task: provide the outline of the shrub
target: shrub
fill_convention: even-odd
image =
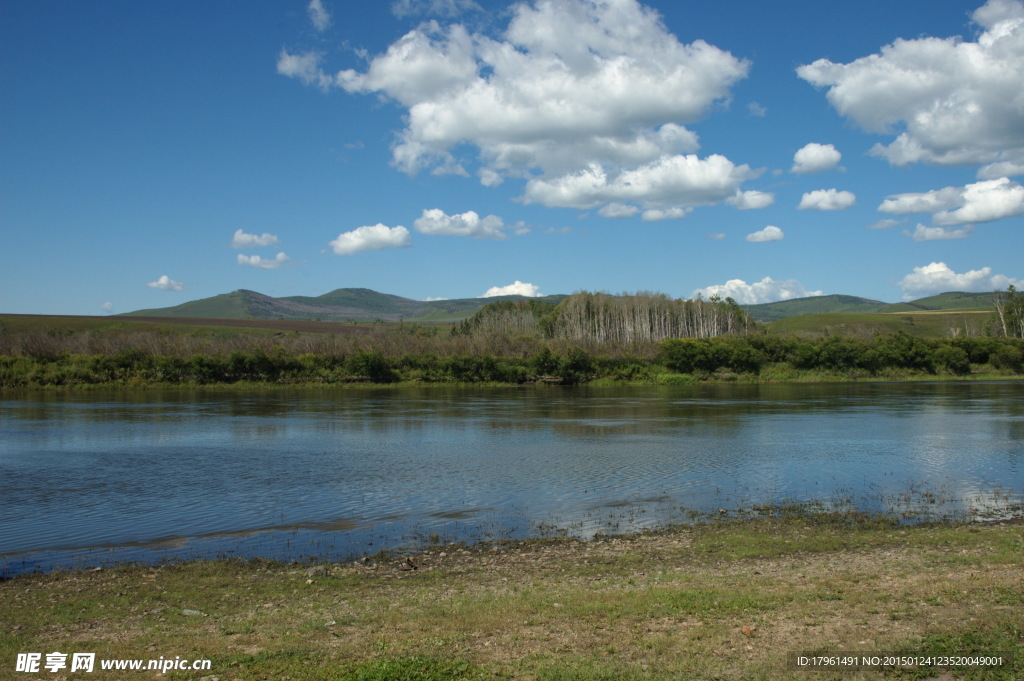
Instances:
[[[950,345],[943,345],[933,351],[932,356],[935,365],[939,368],[950,373],[957,375],[964,375],[970,373],[970,364],[969,357],[966,351],[959,347],[955,347]]]

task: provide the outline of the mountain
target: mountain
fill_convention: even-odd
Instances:
[[[441,323],[458,321],[470,316],[485,304],[499,300],[526,299],[522,296],[419,301],[362,288],[341,288],[316,297],[300,296],[276,298],[248,290],[240,290],[166,308],[140,310],[126,313],[122,316],[206,318],[213,319],[261,319],[343,321],[394,321],[403,320]],[[909,302],[891,304],[880,301],[847,295],[830,295],[800,298],[763,304],[741,306],[757,321],[768,323],[788,317],[819,314],[854,313],[867,314],[953,310],[982,310],[990,307],[991,293],[950,292]],[[539,299],[553,303],[561,301],[566,295],[551,295]]]
[[[826,295],[793,299],[771,303],[741,306],[758,322],[770,322],[787,317],[811,314],[848,312],[859,312],[870,313],[883,311],[890,305],[881,301],[846,295]]]
[[[266,319],[344,321],[396,321],[401,320],[443,322],[457,321],[470,316],[483,305],[498,300],[515,300],[525,298],[517,295],[480,298],[429,301],[419,301],[361,288],[343,288],[316,297],[298,296],[275,298],[251,290],[240,290],[166,308],[148,309],[126,313],[122,316],[213,318],[230,319]],[[561,294],[539,298],[548,302],[556,303],[567,297]]]
[[[992,293],[949,292],[908,302],[890,304],[875,300],[845,295],[832,295],[800,298],[764,304],[742,306],[755,320],[766,323],[788,317],[813,314],[858,313],[884,313],[977,310],[988,310],[991,306]]]

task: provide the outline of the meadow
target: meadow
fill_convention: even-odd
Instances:
[[[0,388],[174,385],[249,385],[442,383],[559,384],[635,382],[657,384],[703,381],[748,381],[752,382],[995,378],[1020,376],[1024,370],[1024,340],[973,335],[949,337],[912,334],[901,328],[894,332],[866,334],[835,333],[829,328],[814,333],[762,327],[737,335],[679,339],[597,340],[584,337],[546,338],[529,330],[516,332],[502,328],[394,323],[345,323],[266,320],[182,320],[178,324],[165,319],[45,317],[5,315],[0,318]]]

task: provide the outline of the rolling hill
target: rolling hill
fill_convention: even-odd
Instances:
[[[990,310],[992,293],[949,292],[908,302],[890,304],[880,301],[845,295],[832,295],[800,298],[764,304],[743,306],[755,320],[762,322],[773,322],[787,317],[818,314],[856,313],[861,314],[887,314],[913,312]]]
[[[260,319],[338,321],[387,321],[454,322],[470,316],[483,305],[498,300],[517,300],[525,297],[515,296],[427,301],[419,301],[361,288],[343,288],[315,297],[299,296],[276,298],[248,290],[240,290],[166,308],[148,309],[125,313],[124,316],[206,318],[213,319]],[[548,302],[557,303],[566,296],[554,295],[540,298]]]
[[[213,319],[241,319],[327,321],[406,321],[448,323],[467,318],[485,304],[499,300],[525,299],[521,296],[423,301],[415,300],[362,288],[341,288],[316,297],[298,296],[276,298],[245,289],[164,308],[139,310],[122,315],[132,317],[167,317]],[[909,302],[892,304],[850,295],[832,295],[808,297],[755,305],[742,305],[756,321],[767,323],[798,316],[848,314],[887,314],[949,311],[989,310],[991,293],[950,292]],[[567,296],[551,295],[540,299],[556,304]]]

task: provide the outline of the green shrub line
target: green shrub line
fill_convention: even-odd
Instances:
[[[894,380],[1013,377],[1024,374],[1024,339],[985,337],[922,339],[901,332],[868,339],[838,336],[812,339],[755,334],[695,339],[671,339],[639,348],[593,345],[586,346],[539,340],[520,346],[509,343],[505,352],[403,352],[367,348],[331,353],[302,352],[284,347],[254,343],[250,348],[177,355],[130,347],[111,354],[85,354],[66,351],[0,356],[0,388],[23,388],[103,386],[267,384],[271,385],[398,384],[616,384],[633,383],[666,385],[710,381],[782,382],[801,381]]]

